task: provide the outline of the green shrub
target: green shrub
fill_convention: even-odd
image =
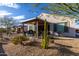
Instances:
[[[18,35],[14,37],[13,36],[12,43],[16,45],[18,44],[22,44],[22,42],[27,40],[29,39],[25,36],[21,35]]]

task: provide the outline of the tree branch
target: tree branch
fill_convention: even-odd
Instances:
[[[70,9],[70,10],[74,12],[79,13],[79,11],[78,11],[74,9],[69,5],[65,3],[62,4],[66,6]]]

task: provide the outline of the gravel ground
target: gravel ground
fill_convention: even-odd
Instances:
[[[6,46],[4,46],[4,50],[5,49],[7,55],[14,56],[46,56],[57,55],[57,50],[55,49],[43,49],[39,47],[35,46],[28,46],[16,45],[16,46],[11,43],[10,43]]]
[[[54,42],[52,42],[52,39],[49,44],[49,48],[47,49],[42,49],[40,46],[40,42],[31,42],[27,44],[23,45],[25,46],[18,44],[20,45],[15,45],[9,42],[8,44],[3,45],[3,49],[4,49],[6,54],[9,56],[77,56],[78,55],[79,57],[79,40],[70,40],[66,39],[68,40],[64,40],[58,39],[60,40],[54,40]]]

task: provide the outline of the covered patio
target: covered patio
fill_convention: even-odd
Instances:
[[[35,30],[34,30],[36,34],[37,39],[39,35],[40,37],[43,33],[44,29],[44,21],[38,18],[33,19],[27,20],[21,23],[24,25],[27,24],[29,25],[30,24],[34,25]]]

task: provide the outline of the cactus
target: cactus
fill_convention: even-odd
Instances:
[[[41,43],[42,48],[46,49],[47,47],[48,49],[48,40],[49,42],[47,32],[47,26],[48,28],[46,20],[44,20],[44,31],[42,41],[42,45]]]

